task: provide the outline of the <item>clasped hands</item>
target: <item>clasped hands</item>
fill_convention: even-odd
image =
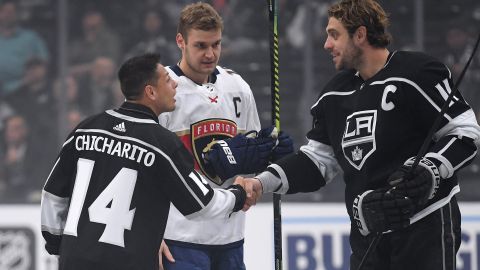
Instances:
[[[244,205],[242,209],[243,211],[247,211],[251,206],[255,205],[258,200],[260,199],[263,192],[263,188],[261,183],[258,179],[254,178],[245,178],[241,176],[239,176],[235,179],[234,183],[239,185],[243,187],[246,192],[247,196]]]

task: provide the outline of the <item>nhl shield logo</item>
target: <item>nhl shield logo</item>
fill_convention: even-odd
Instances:
[[[375,132],[377,116],[377,110],[369,110],[367,111],[356,112],[347,117],[346,122],[345,129],[342,140],[342,147],[345,158],[349,161],[350,164],[358,170],[360,170],[370,155],[373,154],[376,149]]]
[[[206,153],[216,141],[232,138],[237,134],[237,126],[235,122],[230,120],[217,118],[215,119],[207,119],[192,124],[190,132],[191,138],[192,151],[199,168],[205,176],[209,178],[213,182],[219,185],[223,184],[223,181],[214,172],[207,169],[203,157],[203,153]]]

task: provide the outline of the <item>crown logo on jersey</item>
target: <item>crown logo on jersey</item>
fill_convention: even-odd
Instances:
[[[356,147],[352,152],[351,150],[352,155],[352,159],[355,161],[358,161],[362,159],[362,153],[364,151],[357,146]]]
[[[122,132],[126,132],[126,130],[124,122],[123,122],[119,124],[118,124],[113,127],[114,130]]]

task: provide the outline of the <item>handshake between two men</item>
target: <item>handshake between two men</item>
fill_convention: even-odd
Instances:
[[[430,201],[435,195],[439,188],[441,177],[436,163],[426,158],[421,158],[417,166],[412,171],[412,165],[414,162],[415,158],[410,158],[398,169],[387,178],[388,187],[381,188],[373,190],[368,190],[356,196],[352,206],[353,221],[354,220],[360,233],[365,236],[371,233],[381,233],[389,231],[402,229],[410,225],[410,219]],[[258,201],[264,192],[271,192],[281,185],[281,180],[276,177],[263,177],[269,174],[261,174],[258,178],[252,178],[236,177],[235,183],[243,187],[247,195],[242,209],[246,211]]]

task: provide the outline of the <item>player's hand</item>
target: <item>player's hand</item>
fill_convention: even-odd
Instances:
[[[246,211],[252,206],[256,205],[256,203],[261,197],[263,190],[262,191],[262,186],[259,180],[255,178],[245,178],[240,176],[235,179],[235,183],[242,183],[245,190],[247,194],[247,197],[244,205],[243,210]]]
[[[440,177],[439,170],[434,162],[426,158],[422,158],[412,173],[410,173],[412,164],[414,163],[415,158],[410,158],[396,171],[388,178],[388,181],[392,187],[391,189],[391,193],[410,198],[414,202],[417,209],[422,207],[427,203],[429,199],[433,198],[439,187],[441,178]]]
[[[258,137],[271,137],[277,140],[275,145],[272,151],[271,157],[271,161],[276,161],[289,154],[293,153],[294,150],[292,138],[286,133],[282,131],[278,132],[275,126],[270,126],[272,127],[265,128],[259,131]]]
[[[159,270],[164,270],[163,265],[163,257],[165,257],[169,262],[174,263],[175,261],[175,260],[164,240],[162,240],[161,245],[159,251]]]
[[[356,224],[361,234],[365,236],[372,232],[376,233],[389,231],[390,230],[397,230],[406,227],[410,224],[410,218],[414,213],[414,204],[410,198],[397,194],[392,193],[384,189],[379,189],[375,190],[369,190],[356,197],[353,204],[353,216]]]
[[[245,134],[239,134],[232,138],[218,141],[212,146],[208,152],[204,153],[204,158],[206,165],[212,167],[218,177],[224,181],[236,175],[243,174],[250,174],[262,171],[268,164],[271,153],[277,139],[270,137],[250,137]]]

